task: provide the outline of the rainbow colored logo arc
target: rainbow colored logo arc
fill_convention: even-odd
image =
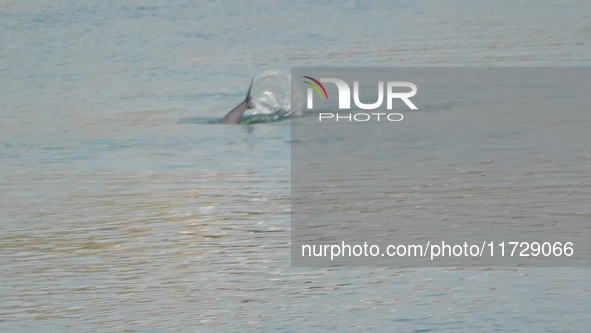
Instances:
[[[306,81],[301,81],[313,87],[319,94],[321,98],[322,100],[323,98],[323,96],[319,88],[317,87],[319,86],[325,94],[327,101],[328,99],[327,93],[323,85],[317,80],[311,77],[307,76],[303,76],[303,77],[313,81],[314,82],[318,85],[318,86],[317,86],[310,82]]]

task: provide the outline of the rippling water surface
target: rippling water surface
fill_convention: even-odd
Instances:
[[[9,332],[120,331],[168,332],[173,331],[378,331],[587,331],[591,320],[589,270],[583,268],[488,270],[435,269],[303,269],[290,267],[290,125],[288,121],[225,127],[199,119],[219,119],[242,99],[251,78],[271,69],[288,73],[290,66],[589,66],[590,4],[586,1],[515,1],[502,3],[457,1],[294,2],[238,1],[232,3],[191,1],[82,1],[0,0],[0,330]],[[580,179],[589,176],[582,168]]]

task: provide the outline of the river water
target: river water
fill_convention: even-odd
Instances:
[[[288,73],[292,66],[591,66],[589,1],[522,1],[500,2],[470,1],[236,1],[229,3],[209,1],[0,0],[0,330],[8,332],[219,332],[270,331],[301,332],[328,331],[438,331],[461,332],[488,331],[588,331],[591,310],[589,268],[532,269],[364,268],[291,268],[290,263],[290,121],[237,126],[221,126],[208,121],[218,119],[243,99],[251,78],[271,70]],[[588,168],[581,168],[580,179],[589,179]]]

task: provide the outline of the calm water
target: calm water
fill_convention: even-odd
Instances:
[[[225,3],[198,1],[80,1],[0,0],[0,331],[14,332],[115,331],[276,331],[299,332],[322,331],[587,331],[591,320],[589,269],[456,270],[452,269],[296,269],[290,267],[290,122],[286,121],[246,126],[223,126],[185,119],[218,119],[242,99],[251,77],[272,69],[287,72],[291,66],[591,66],[589,1],[515,1],[504,3],[448,1],[315,2],[236,1],[230,9]]]

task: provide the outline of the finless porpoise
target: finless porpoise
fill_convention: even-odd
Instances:
[[[251,91],[252,85],[254,81],[253,77],[247,95],[244,101],[239,104],[227,114],[222,118],[222,124],[239,124],[241,121],[244,114],[246,110],[253,108],[254,106],[251,101],[252,100]]]

